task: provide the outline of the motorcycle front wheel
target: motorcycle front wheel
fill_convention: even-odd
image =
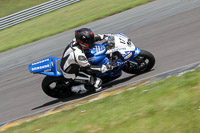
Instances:
[[[155,64],[155,57],[150,52],[143,50],[141,50],[139,55],[136,57],[135,57],[133,62],[129,61],[123,68],[123,71],[130,74],[141,74],[147,72],[151,70]]]
[[[54,98],[66,98],[73,95],[73,93],[71,91],[71,87],[70,83],[65,80],[67,79],[63,79],[65,78],[61,76],[59,77],[46,76],[43,80],[42,83],[42,89],[46,95],[47,95]]]

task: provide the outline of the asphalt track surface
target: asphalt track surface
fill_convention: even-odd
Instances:
[[[80,27],[87,27],[92,28],[95,33],[117,33],[121,32],[124,33],[131,38],[137,47],[150,51],[156,56],[156,65],[152,71],[138,76],[123,73],[123,76],[106,86],[107,89],[113,89],[117,87],[132,83],[138,80],[174,69],[178,68],[182,66],[200,61],[200,0],[159,0],[109,17],[88,24]],[[62,101],[46,96],[42,91],[41,86],[41,82],[44,77],[43,75],[34,75],[28,72],[28,64],[49,56],[55,56],[60,57],[65,47],[71,40],[74,36],[74,29],[41,40],[6,52],[0,54],[0,123],[7,122],[28,115],[33,114],[52,107],[69,102],[71,100],[73,100],[77,98],[66,99]]]

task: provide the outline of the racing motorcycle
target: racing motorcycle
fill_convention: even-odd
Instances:
[[[86,56],[89,62],[93,65],[97,65],[102,66],[110,63],[113,69],[104,73],[99,72],[93,75],[102,79],[104,83],[111,81],[121,76],[123,71],[130,74],[141,74],[150,71],[153,67],[155,63],[155,58],[150,52],[136,48],[132,41],[125,35],[121,33],[117,34],[113,34],[106,39],[108,40],[101,44],[95,44],[95,47],[86,52]],[[49,57],[33,63],[29,65],[29,71],[33,73],[42,74],[46,75],[42,82],[42,88],[44,92],[49,96],[55,98],[65,98],[76,94],[71,91],[71,87],[78,84],[68,80],[64,78],[60,69],[60,58],[54,57]]]

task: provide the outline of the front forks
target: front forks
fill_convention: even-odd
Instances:
[[[143,59],[143,57],[138,56],[132,60],[129,60],[128,62],[129,64],[127,65],[131,65],[130,66],[135,68],[136,69],[143,69],[146,65],[146,63]]]

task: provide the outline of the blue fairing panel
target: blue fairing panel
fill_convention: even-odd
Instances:
[[[57,61],[62,59],[55,57],[49,57],[44,59],[43,59],[39,61],[33,63],[29,65],[29,71],[35,73],[39,73],[44,74],[50,76],[61,76],[62,74],[61,72],[57,70]]]
[[[94,48],[90,50],[90,53],[86,55],[88,59],[89,62],[94,65],[101,65],[101,62],[105,59],[106,55],[105,56],[106,50],[106,49],[104,45],[97,44],[96,43]]]
[[[138,56],[139,55],[141,50],[138,48],[135,49],[134,57]]]
[[[46,70],[51,69],[51,58],[47,58],[43,59],[39,61],[33,63],[29,65],[29,71],[34,72],[32,73],[36,73]]]

